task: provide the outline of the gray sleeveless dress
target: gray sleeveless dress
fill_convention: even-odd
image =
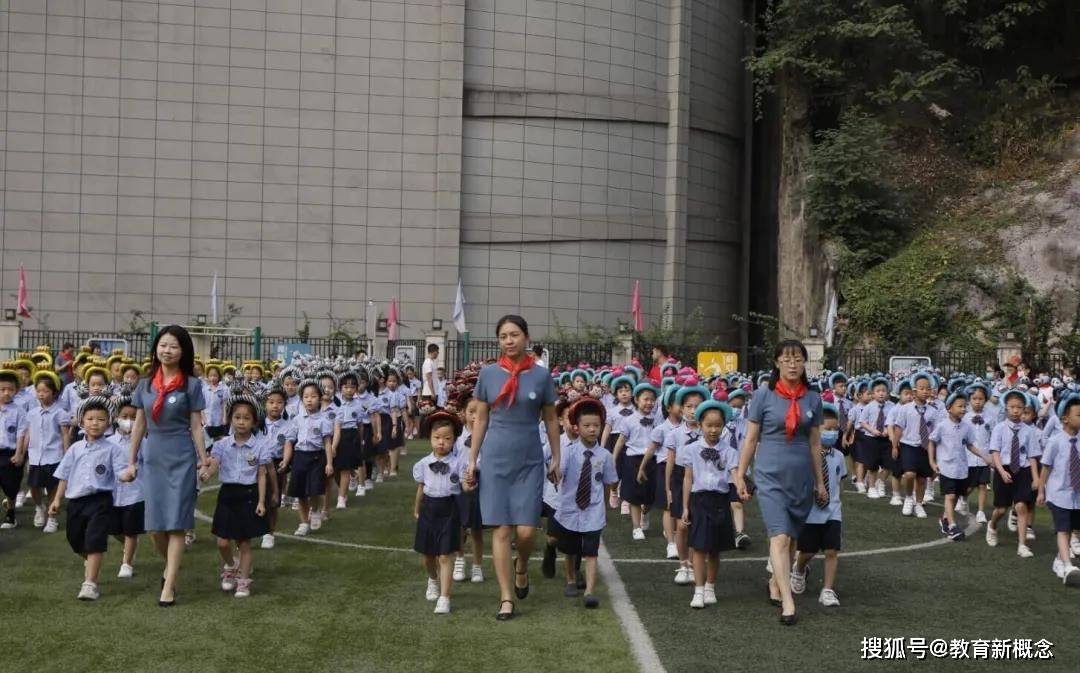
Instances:
[[[169,394],[160,415],[160,423],[154,423],[152,411],[157,395],[147,378],[141,379],[132,397],[136,407],[144,410],[147,428],[147,434],[140,452],[144,463],[140,472],[145,498],[145,530],[150,531],[182,531],[194,528],[194,512],[197,478],[197,454],[190,430],[190,414],[205,409],[201,380],[195,377],[188,377],[186,389]]]
[[[761,424],[760,438],[753,466],[753,475],[757,489],[755,493],[769,537],[782,533],[797,538],[814,504],[815,477],[809,450],[809,431],[822,423],[822,401],[817,393],[809,391],[799,400],[800,422],[790,443],[785,436],[785,418],[790,402],[765,386],[754,392],[747,420]]]
[[[480,400],[489,404],[489,421],[480,452],[483,467],[479,480],[479,500],[483,526],[516,525],[538,526],[540,519],[545,468],[543,452],[537,425],[543,405],[554,405],[557,401],[554,384],[548,369],[536,366],[520,375],[517,398],[511,408],[507,409],[503,400],[497,408],[493,404],[509,374],[496,364],[485,367],[480,372],[474,394]]]

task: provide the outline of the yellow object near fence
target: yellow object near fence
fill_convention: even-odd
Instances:
[[[699,352],[697,358],[697,371],[703,376],[716,376],[738,371],[738,354],[733,352]]]

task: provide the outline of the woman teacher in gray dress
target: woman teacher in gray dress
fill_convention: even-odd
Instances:
[[[528,349],[529,334],[526,321],[518,315],[506,315],[497,322],[496,330],[501,352],[499,362],[481,369],[473,396],[479,402],[474,423],[467,480],[478,484],[482,524],[493,527],[492,558],[500,589],[500,604],[496,619],[504,621],[514,617],[515,608],[510,588],[520,600],[529,593],[528,562],[540,516],[545,469],[539,427],[541,417],[552,449],[551,465],[546,470],[548,479],[557,484],[560,464],[559,427],[555,410],[556,396],[554,384],[548,369],[536,365]],[[516,534],[517,555],[511,564],[511,539]]]
[[[175,587],[185,546],[184,531],[193,529],[197,471],[207,461],[201,415],[205,405],[200,381],[194,374],[194,356],[192,340],[185,329],[171,324],[160,331],[151,348],[152,360],[148,378],[141,379],[132,397],[137,413],[131,436],[131,464],[122,479],[129,482],[139,471],[139,454],[142,449],[141,479],[145,498],[145,529],[149,531],[156,549],[165,561],[159,605],[167,608],[175,604]]]
[[[827,502],[828,494],[823,480],[820,429],[822,421],[822,402],[817,393],[810,390],[806,374],[807,350],[797,339],[779,343],[774,352],[774,366],[767,386],[754,391],[749,411],[746,435],[735,477],[735,483],[741,500],[748,501],[750,497],[745,476],[752,460],[758,501],[770,543],[769,553],[772,575],[769,581],[770,602],[782,608],[781,622],[789,626],[796,622],[795,605],[790,585],[790,572],[794,557],[797,538],[815,502]]]

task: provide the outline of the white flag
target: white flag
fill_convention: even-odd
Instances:
[[[465,317],[465,299],[463,293],[462,283],[460,278],[459,278],[452,318],[456,329],[460,334],[468,331],[466,326]]]
[[[218,276],[215,270],[210,293],[210,298],[211,308],[210,312],[211,316],[211,323],[216,324],[218,321],[217,302],[217,288]]]

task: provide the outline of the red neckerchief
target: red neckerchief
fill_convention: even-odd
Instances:
[[[509,376],[492,405],[496,408],[505,397],[506,400],[506,408],[510,408],[516,399],[519,382],[519,375],[533,367],[534,361],[532,357],[525,355],[519,363],[515,363],[506,356],[502,356],[499,360],[498,365],[509,372]]]
[[[798,400],[805,395],[807,389],[804,383],[800,381],[797,387],[793,389],[788,388],[784,381],[782,380],[775,385],[775,392],[781,397],[790,401],[785,417],[785,432],[787,440],[791,441],[795,434],[799,423],[800,411]]]

